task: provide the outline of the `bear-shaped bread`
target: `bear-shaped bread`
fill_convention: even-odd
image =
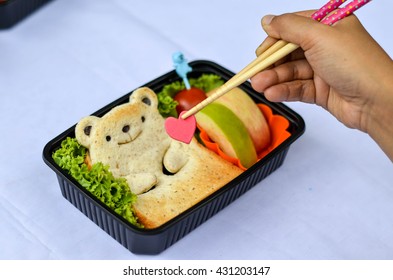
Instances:
[[[216,191],[241,173],[241,169],[223,159],[203,146],[194,138],[190,144],[185,144],[169,137],[165,130],[164,123],[165,121],[157,109],[158,103],[157,95],[150,89],[145,87],[135,90],[130,96],[129,102],[115,107],[101,118],[94,116],[89,116],[80,120],[75,129],[76,138],[79,143],[87,148],[91,163],[101,162],[108,166],[114,176],[126,178],[132,192],[137,194],[137,200],[133,207],[141,223],[147,228],[155,228],[165,223]]]

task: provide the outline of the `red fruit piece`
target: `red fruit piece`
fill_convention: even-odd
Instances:
[[[177,113],[179,114],[183,111],[187,111],[202,101],[207,97],[205,93],[205,92],[200,89],[196,88],[191,88],[188,90],[186,89],[181,91],[174,96],[174,101],[175,99],[178,103],[178,104],[176,108]]]

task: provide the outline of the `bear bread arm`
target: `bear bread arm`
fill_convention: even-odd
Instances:
[[[172,141],[170,146],[168,150],[166,151],[163,162],[164,166],[169,172],[174,173],[178,172],[187,162],[188,160],[188,156],[186,152],[185,151],[187,148],[187,144],[180,142],[176,141]]]

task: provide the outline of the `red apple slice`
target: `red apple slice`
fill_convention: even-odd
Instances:
[[[233,89],[216,100],[214,102],[221,104],[229,109],[242,121],[251,137],[253,143],[257,152],[258,153],[266,147],[270,142],[270,130],[266,120],[262,112],[261,112],[256,104],[248,94],[238,87]],[[206,95],[209,96],[215,92],[211,91]]]

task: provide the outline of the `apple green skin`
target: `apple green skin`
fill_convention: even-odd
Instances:
[[[213,102],[204,108],[195,115],[198,125],[202,127],[213,141],[218,144],[222,151],[229,156],[239,159],[242,165],[246,168],[248,168],[254,164],[257,160],[257,154],[252,140],[244,124],[232,111],[223,105],[215,102]]]
[[[260,110],[256,104],[249,95],[240,88],[236,87],[219,98],[214,102],[221,104],[225,106],[233,112],[243,123],[246,127],[254,144],[255,148],[258,153],[264,149],[270,142],[270,130],[266,120],[263,114]],[[212,94],[214,91],[207,93],[208,96]]]

